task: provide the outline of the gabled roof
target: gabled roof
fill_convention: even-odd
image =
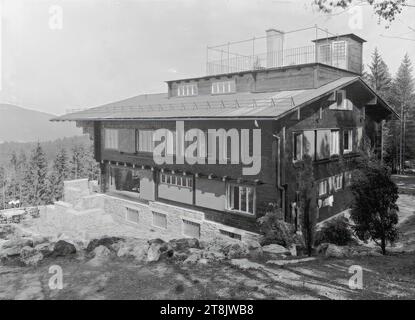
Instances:
[[[176,98],[168,98],[166,94],[139,96],[93,108],[71,113],[51,119],[53,121],[92,121],[115,120],[144,120],[163,119],[167,120],[182,119],[277,119],[325,96],[336,90],[358,81],[364,82],[357,77],[343,77],[315,89],[294,90],[254,93],[247,92],[223,95],[214,95]],[[386,103],[385,107],[390,108]]]

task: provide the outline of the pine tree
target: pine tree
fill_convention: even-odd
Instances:
[[[85,148],[81,145],[74,145],[71,150],[70,169],[70,178],[73,179],[79,179],[84,177],[84,168],[85,164],[84,162]]]
[[[25,174],[24,181],[24,192],[25,204],[30,205],[42,205],[50,203],[50,194],[48,190],[47,176],[48,168],[47,163],[46,156],[39,142],[32,152],[32,154]]]
[[[68,169],[68,157],[65,149],[61,148],[58,152],[54,160],[52,170],[48,177],[50,198],[53,200],[58,200],[62,199],[64,191],[64,182],[68,177],[69,174]]]
[[[376,47],[372,55],[372,61],[369,67],[369,72],[365,73],[365,78],[369,84],[382,98],[387,99],[390,91],[392,79],[387,66],[383,60]]]
[[[393,144],[398,153],[395,158],[399,160],[399,148],[401,144],[401,126],[406,127],[404,136],[402,137],[403,149],[403,162],[408,157],[415,157],[415,131],[414,133],[415,127],[411,125],[415,119],[415,83],[412,74],[412,64],[409,58],[408,54],[406,54],[403,59],[395,78],[392,83],[391,89],[390,102],[393,106],[396,112],[401,115],[401,121],[395,121],[395,127],[393,131]]]

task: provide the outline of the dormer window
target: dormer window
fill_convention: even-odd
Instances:
[[[236,91],[236,87],[235,80],[232,80],[228,81],[223,81],[213,82],[212,85],[212,91],[211,89],[212,94],[222,94],[233,93]]]
[[[189,84],[180,84],[177,89],[177,96],[181,97],[184,96],[194,96],[198,95],[198,88],[196,83],[193,83]]]

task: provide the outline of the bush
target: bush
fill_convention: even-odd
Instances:
[[[353,234],[348,222],[348,221],[345,217],[341,216],[341,217],[334,218],[325,223],[321,229],[317,232],[315,244],[318,245],[322,243],[330,243],[341,246],[346,245],[353,241]]]

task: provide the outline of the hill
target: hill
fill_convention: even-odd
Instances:
[[[8,104],[0,104],[0,143],[8,141],[19,142],[51,141],[61,138],[82,135],[82,130],[76,127],[75,123],[50,122],[49,119],[55,116],[54,115],[24,108]]]

